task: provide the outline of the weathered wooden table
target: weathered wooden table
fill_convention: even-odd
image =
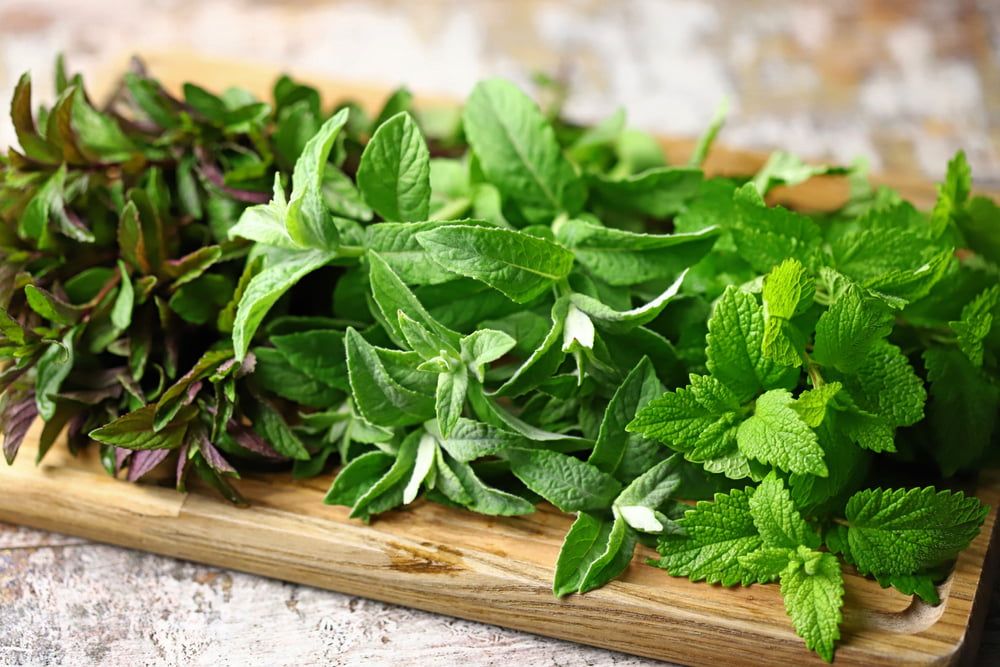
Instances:
[[[665,134],[695,134],[723,95],[729,95],[734,113],[724,136],[729,144],[760,148],[781,147],[818,158],[846,160],[863,153],[880,169],[938,179],[955,148],[966,147],[980,187],[1000,185],[1000,66],[996,50],[1000,3],[968,0],[883,3],[742,0],[562,3],[533,0],[490,2],[377,0],[372,2],[284,3],[273,0],[227,0],[210,3],[170,0],[155,3],[0,0],[0,98],[7,99],[21,70],[32,69],[41,90],[50,79],[52,56],[61,49],[76,70],[96,71],[128,50],[181,48],[286,67],[290,70],[391,84],[406,80],[413,88],[462,96],[481,75],[499,73],[525,81],[532,70],[563,71],[573,87],[568,109],[582,118],[598,118],[621,103],[635,123]],[[595,664],[644,665],[650,661],[512,631],[41,532],[0,524],[0,664],[210,664],[214,665],[381,664]],[[978,663],[1000,665],[1000,591],[995,592]],[[0,123],[0,146],[12,140],[12,129],[4,117]]]

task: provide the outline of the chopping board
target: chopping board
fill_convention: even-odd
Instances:
[[[656,552],[640,547],[623,577],[596,591],[559,600],[551,594],[552,570],[572,518],[542,504],[536,513],[521,517],[487,517],[420,501],[377,518],[370,526],[347,518],[349,509],[321,503],[333,475],[298,482],[283,474],[247,476],[237,484],[251,506],[240,509],[197,487],[186,494],[154,485],[134,485],[111,478],[102,470],[93,448],[74,458],[58,442],[40,466],[34,463],[40,424],[34,425],[14,466],[0,468],[0,519],[128,547],[683,664],[822,664],[792,631],[776,585],[727,588],[689,582],[643,563]],[[943,603],[934,607],[851,573],[847,573],[843,631],[835,662],[842,665],[955,664],[974,655],[996,569],[995,528],[1000,492],[1000,471],[984,471],[974,493],[992,508],[978,537],[959,557],[954,572],[938,589]],[[238,84],[266,98],[277,72],[268,68],[205,60],[191,55],[154,54],[145,58],[151,73],[175,91],[188,79],[214,90]],[[848,194],[842,179],[817,178],[802,186],[778,189],[774,200],[800,208],[830,209]],[[706,163],[708,173],[748,174],[759,168],[767,155],[717,148]],[[349,98],[376,109],[387,94],[385,88],[332,83],[301,77],[317,84],[327,101]],[[890,176],[879,179],[923,207],[932,203],[936,192],[930,184]],[[695,144],[689,139],[663,140],[668,157],[682,162]],[[108,76],[102,87],[109,90],[115,77]],[[452,103],[441,97],[426,104]]]

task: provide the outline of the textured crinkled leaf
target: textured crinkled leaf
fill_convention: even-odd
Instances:
[[[628,425],[626,430],[663,442],[672,448],[683,453],[689,460],[702,461],[722,455],[734,449],[736,442],[737,428],[742,418],[738,399],[728,388],[713,377],[691,375],[691,386],[667,393],[646,403]]]
[[[974,467],[988,450],[1000,415],[1000,387],[983,371],[972,364],[964,354],[955,349],[933,348],[925,351],[923,356],[930,384],[930,400],[927,407],[928,425],[934,440],[931,452],[944,474],[950,476],[959,470]]]
[[[762,348],[765,330],[763,309],[752,295],[729,286],[716,304],[715,309],[708,323],[707,350],[708,359],[707,366],[713,376],[733,390],[741,401],[749,400],[760,391],[788,385],[790,378],[797,374],[795,369],[789,369],[765,357]]]
[[[737,432],[737,441],[740,451],[747,456],[775,466],[785,471],[826,476],[827,468],[823,459],[823,450],[818,444],[816,434],[802,419],[792,407],[792,397],[787,390],[771,390],[760,396],[756,401],[753,415],[741,424]]]
[[[845,514],[849,523],[848,538],[851,553],[860,571],[864,573],[893,574],[911,574],[942,563],[953,558],[975,538],[988,510],[976,497],[966,497],[962,492],[938,491],[932,487],[907,489],[868,489],[855,494],[848,501]]]
[[[860,408],[882,418],[892,426],[907,426],[917,423],[923,418],[926,393],[923,382],[916,374],[908,359],[897,346],[884,341],[877,341],[865,354],[853,375],[840,377],[844,387]]]
[[[847,372],[856,370],[875,343],[885,338],[892,329],[894,317],[891,311],[882,303],[874,298],[866,297],[859,288],[851,285],[819,319],[816,329],[813,357],[818,363]]]
[[[751,182],[734,192],[734,198],[736,218],[732,225],[733,239],[740,256],[759,272],[767,272],[774,266],[788,258],[794,258],[807,267],[813,267],[819,252],[821,241],[820,229],[808,216],[779,207],[766,207]]]
[[[960,151],[949,161],[944,182],[938,186],[938,196],[931,215],[931,230],[935,237],[941,235],[952,221],[959,217],[970,195],[972,187],[972,180],[971,169],[966,159],[964,151]]]
[[[1000,311],[1000,285],[993,285],[963,307],[960,320],[949,322],[958,339],[959,347],[975,366],[979,367],[983,366],[984,350],[984,341],[989,335],[994,323],[995,317]]]
[[[864,481],[871,456],[854,444],[844,430],[839,416],[835,427],[828,422],[816,428],[818,442],[824,453],[824,462],[827,467],[828,475],[824,477],[806,474],[791,474],[788,481],[792,497],[798,509],[808,515],[816,515],[826,510],[839,509],[843,504],[844,495],[859,488]]]
[[[802,356],[798,343],[794,340],[789,330],[791,326],[790,319],[805,311],[812,302],[815,289],[815,281],[797,260],[789,259],[775,267],[765,279],[763,289],[763,307],[765,327],[762,343],[762,349],[765,357],[787,366],[799,366],[802,361]]]
[[[840,637],[839,627],[841,622],[844,591],[843,578],[839,561],[833,554],[814,551],[804,556],[803,561],[793,559],[781,575],[781,592],[787,612],[798,635],[803,638],[807,647],[828,662],[832,662],[835,643]]]
[[[814,549],[820,546],[820,537],[800,515],[789,491],[781,480],[772,471],[759,485],[749,501],[750,511],[761,538],[766,546],[788,549],[795,549],[801,545]]]
[[[753,494],[753,488],[743,490],[734,490],[728,494],[716,494],[713,502],[701,501],[678,521],[684,531],[684,535],[666,534],[659,538],[657,549],[661,557],[655,564],[675,576],[683,576],[695,581],[705,580],[709,583],[730,586],[738,584],[765,583],[770,577],[763,577],[740,564],[740,557],[753,553],[763,545],[750,513],[749,500]]]

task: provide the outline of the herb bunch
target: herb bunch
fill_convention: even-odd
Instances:
[[[363,521],[419,498],[499,517],[530,513],[541,499],[575,516],[555,567],[555,595],[587,592],[622,574],[640,542],[655,546],[668,573],[728,586],[778,581],[791,622],[808,647],[830,661],[839,636],[845,567],[936,604],[936,583],[978,532],[987,508],[954,488],[995,455],[1000,394],[1000,210],[990,199],[971,196],[971,175],[961,152],[952,161],[932,212],[921,212],[887,188],[870,186],[863,167],[812,166],[781,152],[746,178],[707,177],[700,168],[723,121],[717,117],[686,165],[668,165],[656,140],[627,126],[621,111],[593,127],[574,126],[501,79],[479,83],[461,111],[413,109],[403,89],[372,119],[351,102],[326,111],[316,90],[282,77],[268,105],[237,89],[217,95],[188,84],[178,99],[137,68],[100,110],[59,64],[57,103],[32,114],[28,76],[17,86],[11,111],[21,150],[11,149],[0,165],[0,348],[4,453],[11,462],[36,415],[43,418],[39,459],[64,430],[72,450],[96,440],[108,471],[136,480],[160,468],[182,488],[190,470],[237,503],[239,472],[291,468],[299,479],[340,465],[327,499]],[[766,203],[773,186],[798,184],[820,174],[850,180],[851,196],[840,210],[809,215]]]

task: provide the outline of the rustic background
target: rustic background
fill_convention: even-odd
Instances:
[[[845,162],[862,155],[877,169],[937,180],[954,150],[965,147],[980,187],[1000,188],[1000,3],[995,0],[783,2],[761,0],[566,2],[535,0],[457,1],[165,0],[132,3],[106,0],[0,0],[0,98],[7,100],[21,71],[32,70],[38,91],[50,88],[54,54],[63,50],[73,70],[98,73],[130,52],[182,50],[282,67],[291,72],[390,85],[405,82],[414,90],[464,96],[480,76],[501,74],[527,84],[536,70],[565,77],[572,85],[567,111],[578,118],[592,121],[624,105],[633,124],[662,133],[696,135],[724,96],[733,110],[723,138],[730,145],[762,149],[783,148],[811,157]],[[419,664],[651,664],[640,659],[330,593],[0,524],[0,664]],[[979,659],[983,665],[1000,662],[1000,598],[997,594]],[[0,147],[13,142],[13,131],[5,116],[0,123]]]

